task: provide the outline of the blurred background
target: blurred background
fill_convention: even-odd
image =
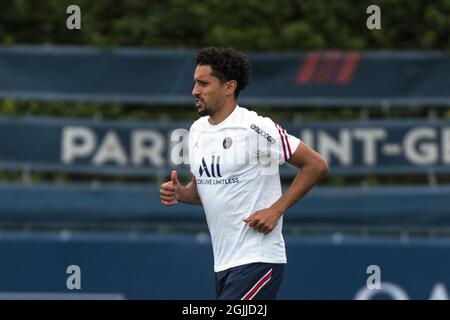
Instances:
[[[0,0],[0,299],[214,299],[214,283],[212,248],[202,208],[180,204],[167,209],[159,202],[159,185],[168,179],[171,169],[176,169],[183,184],[189,181],[188,165],[172,160],[186,155],[179,149],[184,141],[172,138],[174,129],[187,128],[198,118],[191,95],[195,52],[207,46],[232,46],[247,53],[253,66],[252,83],[240,95],[239,104],[268,116],[326,157],[331,171],[321,184],[285,214],[284,232],[288,257],[286,278],[280,293],[280,299],[449,299],[450,283],[450,1],[348,0],[344,1],[294,0],[262,1],[251,0],[163,1]],[[297,172],[286,164],[281,169],[282,184],[286,189]],[[79,21],[74,15],[70,5],[79,6]],[[367,11],[371,4],[380,8],[379,20],[375,11]]]

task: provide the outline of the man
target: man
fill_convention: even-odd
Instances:
[[[214,269],[216,276],[216,299],[275,299],[283,279],[286,257],[284,240],[282,234],[282,216],[292,205],[306,194],[328,171],[327,163],[320,155],[272,121],[237,105],[238,94],[249,83],[251,68],[245,55],[230,48],[217,48],[211,47],[200,50],[196,58],[196,67],[192,94],[195,98],[197,110],[201,118],[194,122],[189,132],[189,155],[192,179],[186,186],[181,186],[177,178],[176,170],[171,172],[171,180],[161,185],[160,192],[161,202],[167,206],[175,205],[179,201],[190,204],[203,205],[212,241],[214,257]],[[285,161],[301,169],[287,191],[282,195],[279,171],[279,165]]]

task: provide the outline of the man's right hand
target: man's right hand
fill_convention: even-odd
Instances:
[[[162,184],[160,188],[160,195],[161,203],[166,206],[172,206],[176,204],[180,196],[181,189],[182,187],[180,183],[177,178],[177,172],[174,170],[172,170],[171,175],[171,180]]]

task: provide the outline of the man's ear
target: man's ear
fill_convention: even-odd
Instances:
[[[226,96],[233,95],[237,88],[237,81],[235,80],[231,80],[225,83],[225,94]]]

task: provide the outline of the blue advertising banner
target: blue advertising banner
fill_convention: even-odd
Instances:
[[[450,103],[450,59],[447,52],[382,52],[312,51],[304,52],[248,53],[252,67],[252,81],[240,96],[240,103],[253,106],[270,105],[276,107],[320,106],[326,107],[398,106],[402,107],[419,106],[447,107]],[[108,51],[91,47],[57,47],[13,46],[0,48],[0,98],[47,100],[143,103],[147,105],[183,105],[194,104],[191,94],[196,52],[192,50],[122,48]]]
[[[188,124],[178,125],[174,123],[164,125],[153,122],[140,122],[100,121],[69,119],[29,118],[17,119],[0,117],[0,167],[7,169],[27,169],[41,171],[64,171],[91,174],[124,175],[156,175],[160,169],[163,174],[167,168],[181,164],[182,156],[171,156],[170,152],[180,152],[183,145],[182,137],[188,135]],[[174,131],[178,140],[172,142],[171,137]],[[174,163],[171,159],[176,159]]]
[[[0,169],[25,169],[47,171],[65,171],[92,174],[125,175],[145,175],[166,174],[172,168],[176,168],[184,173],[188,173],[188,131],[190,124],[186,123],[131,122],[121,121],[102,121],[71,119],[31,118],[14,118],[0,117]],[[427,120],[381,120],[377,121],[349,121],[311,122],[300,124],[288,124],[284,126],[290,133],[297,136],[320,153],[328,160],[331,174],[342,174],[346,175],[432,173],[450,172],[450,120],[431,121]],[[282,167],[282,174],[290,175],[296,172],[293,167],[286,165]]]
[[[315,149],[329,161],[332,173],[355,174],[387,174],[445,172],[450,171],[450,121],[444,120],[435,121],[425,120],[384,120],[327,122],[305,123],[300,127],[296,126],[288,127],[306,143]]]

